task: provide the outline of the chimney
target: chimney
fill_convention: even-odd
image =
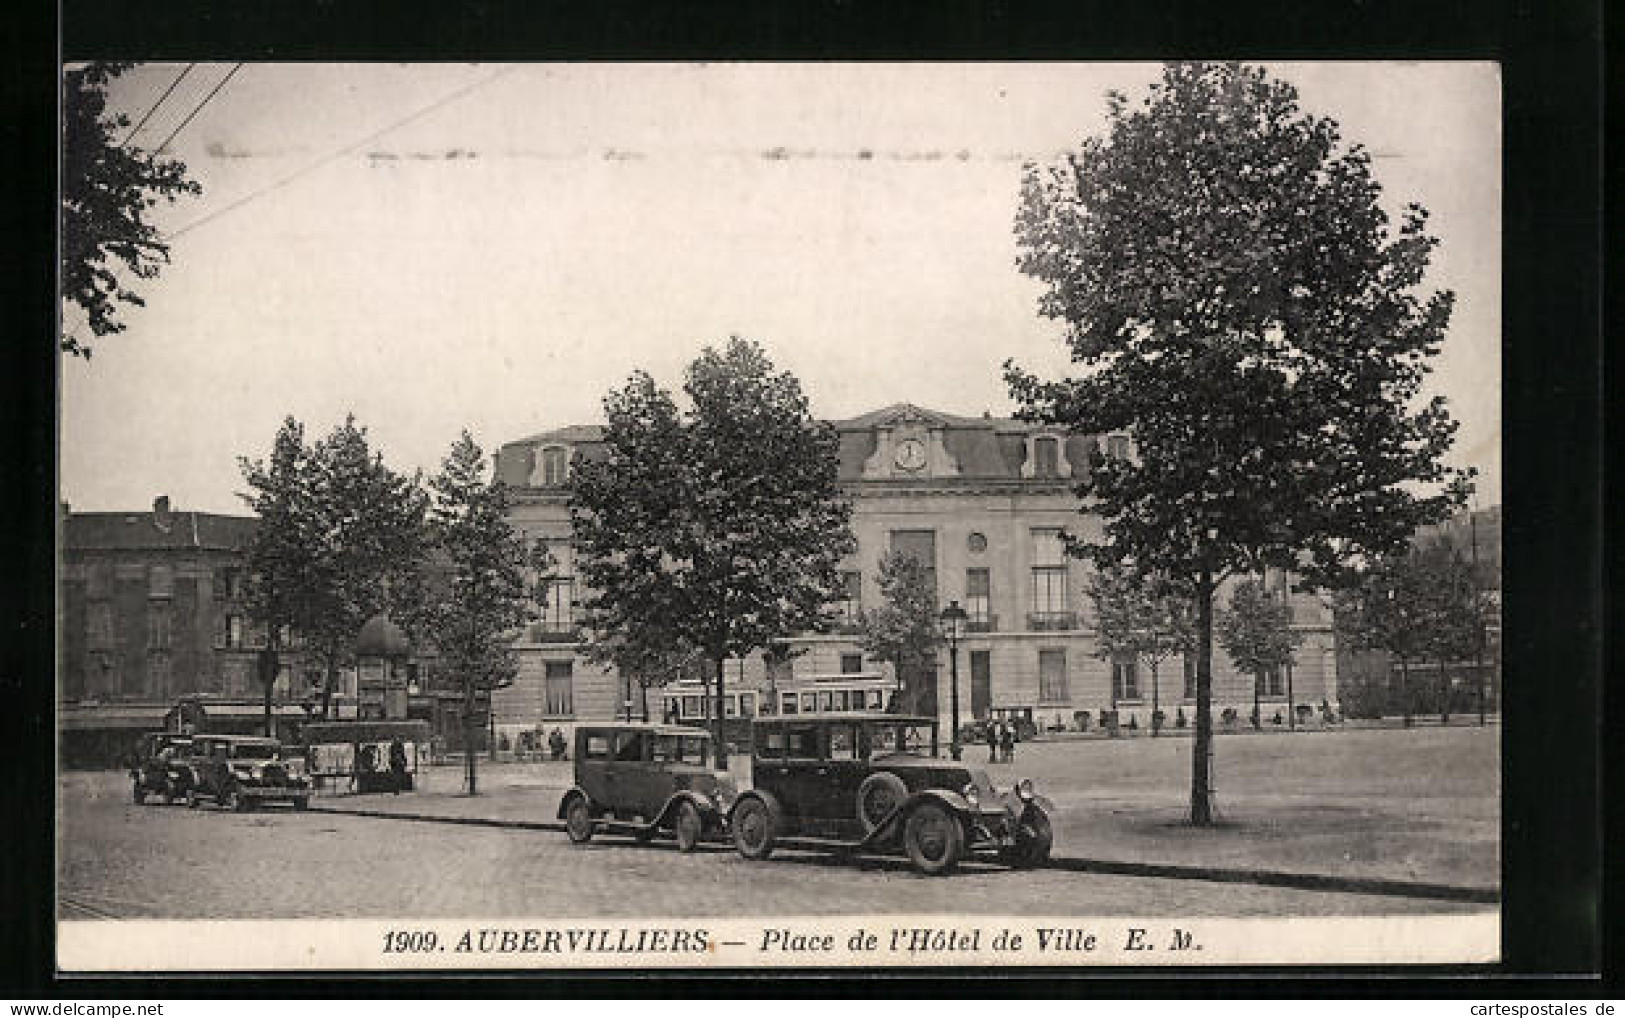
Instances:
[[[168,495],[159,495],[154,499],[153,506],[154,524],[161,531],[167,532],[170,528],[170,500]]]

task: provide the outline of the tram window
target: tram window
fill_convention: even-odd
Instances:
[[[756,755],[763,758],[783,758],[785,746],[785,728],[778,726],[770,726],[761,730],[761,739],[760,748]]]
[[[867,709],[873,711],[884,710],[883,697],[883,692],[878,689],[872,689],[867,692]]]
[[[821,709],[826,712],[834,710],[834,698],[833,691],[826,690],[821,693]]]
[[[737,716],[737,695],[729,694],[724,697],[724,717],[733,717]]]
[[[818,698],[816,692],[804,692],[801,697],[801,701],[802,711],[809,713],[817,712],[818,708]]]
[[[815,726],[794,726],[786,729],[786,756],[792,759],[820,759],[818,740],[819,729]]]
[[[608,759],[610,753],[610,745],[608,736],[601,734],[589,734],[585,741],[584,758],[602,760]]]
[[[752,693],[741,693],[739,696],[740,707],[742,716],[749,717],[754,716],[756,712],[756,694]]]
[[[797,694],[788,692],[782,694],[782,713],[786,715],[795,715],[798,711],[798,707]]]
[[[681,698],[682,710],[683,717],[696,717],[700,716],[700,697],[696,695],[685,695]]]

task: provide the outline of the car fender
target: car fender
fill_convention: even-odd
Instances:
[[[709,825],[722,822],[723,814],[709,798],[690,789],[681,789],[674,792],[668,799],[653,822],[657,825],[663,825],[673,821],[680,802],[687,801],[693,803],[699,812],[703,821]]]
[[[591,797],[578,785],[572,785],[561,798],[556,814],[556,819],[562,820],[566,819],[569,804],[574,797],[579,796],[588,802],[590,809],[592,802]]]
[[[763,802],[767,807],[777,826],[781,823],[784,815],[783,808],[776,796],[767,790],[751,789],[739,794],[728,813],[727,818],[730,827],[733,826],[734,818],[740,806],[748,800],[753,799]]]
[[[1035,795],[1028,803],[1029,806],[1036,806],[1042,810],[1047,816],[1053,817],[1055,814],[1055,808],[1053,802],[1048,798],[1043,796]]]
[[[926,802],[937,802],[962,819],[976,812],[962,795],[947,789],[929,788],[913,793],[863,839],[862,845],[866,845],[889,838],[900,830],[901,826],[919,805]]]

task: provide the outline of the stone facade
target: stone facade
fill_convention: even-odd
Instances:
[[[834,423],[840,437],[840,478],[854,504],[853,527],[859,548],[843,569],[858,575],[852,612],[880,604],[879,562],[894,547],[909,549],[934,569],[940,603],[957,601],[972,615],[958,652],[961,720],[997,711],[1027,714],[1041,727],[1077,725],[1079,713],[1118,708],[1122,722],[1149,726],[1154,699],[1172,724],[1178,710],[1192,715],[1183,662],[1178,656],[1160,666],[1156,691],[1143,663],[1130,676],[1114,666],[1097,655],[1086,563],[1060,555],[1054,532],[1098,533],[1099,519],[1080,516],[1070,486],[1103,455],[1133,455],[1127,436],[1080,437],[1009,419],[957,416],[900,404]],[[622,679],[582,657],[570,605],[581,593],[566,581],[541,605],[543,620],[529,627],[519,647],[523,664],[518,682],[496,694],[497,726],[512,731],[611,717],[627,695]],[[568,465],[572,457],[596,455],[601,429],[576,425],[508,443],[496,454],[496,474],[516,490],[512,522],[528,539],[549,541],[564,576],[570,574]],[[1338,702],[1330,613],[1317,596],[1288,593],[1305,640],[1289,676],[1264,676],[1259,702],[1266,722],[1288,708],[1287,685],[1299,706]],[[793,639],[793,676],[834,675],[858,666],[866,672],[887,671],[877,662],[851,659],[862,651],[855,633],[850,626],[836,632]],[[1234,709],[1245,724],[1259,679],[1238,673],[1215,647],[1215,711]],[[729,689],[767,689],[767,665],[759,654],[725,665]],[[946,719],[950,707],[948,654],[942,652],[936,671],[936,710]],[[1287,577],[1268,577],[1272,589],[1285,590]]]

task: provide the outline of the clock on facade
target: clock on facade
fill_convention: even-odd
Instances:
[[[895,455],[895,462],[899,468],[910,471],[918,471],[926,465],[926,452],[923,444],[915,439],[908,439],[898,444]]]

